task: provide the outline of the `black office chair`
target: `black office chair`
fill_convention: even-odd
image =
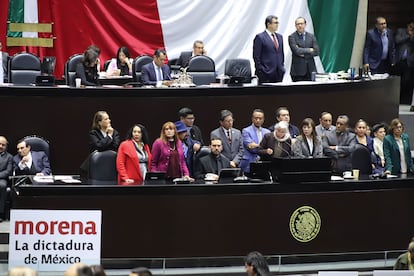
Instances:
[[[200,56],[195,56],[190,59],[188,67],[187,72],[192,78],[194,84],[199,85],[207,85],[216,81],[215,68],[215,63],[211,58],[207,56],[199,55]]]
[[[65,64],[64,73],[65,77],[66,85],[71,86],[75,86],[76,68],[78,63],[82,62],[83,58],[83,54],[74,54],[67,60]]]
[[[224,74],[230,77],[242,77],[244,78],[243,82],[246,83],[250,83],[252,75],[250,61],[247,59],[227,59],[225,62],[225,72]]]
[[[91,184],[102,185],[117,185],[117,178],[118,176],[116,166],[116,161],[117,153],[114,151],[108,150],[100,152],[96,151],[90,154],[89,161],[89,178],[88,182]]]
[[[132,67],[133,69],[132,75],[134,80],[137,82],[141,83],[142,82],[141,78],[142,72],[141,74],[142,66],[143,66],[153,61],[153,58],[150,56],[146,55],[142,55],[134,59]]]
[[[202,146],[196,153],[193,159],[193,168],[197,168],[200,161],[199,161],[202,157],[206,156],[212,152],[208,146]]]
[[[104,64],[104,65],[103,69],[105,73],[106,72],[110,63],[111,63],[111,60],[106,60]]]
[[[368,148],[363,145],[359,144],[358,143],[355,147],[354,151],[353,151],[351,160],[353,169],[357,169],[360,171],[360,175],[367,175],[372,174],[372,163],[371,154]]]
[[[41,61],[39,57],[33,54],[29,53],[16,53],[9,61],[8,67],[9,69],[8,74],[8,78],[9,82],[14,84],[21,85],[30,85],[36,83],[36,77],[41,75]]]
[[[30,135],[32,136],[27,136],[23,138],[25,142],[29,144],[31,148],[32,151],[43,151],[49,158],[50,148],[49,141],[42,137],[34,135]]]

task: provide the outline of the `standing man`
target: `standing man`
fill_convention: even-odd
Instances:
[[[193,44],[193,51],[187,51],[181,52],[181,53],[176,63],[176,65],[178,65],[183,68],[188,67],[190,59],[195,56],[202,55],[206,55],[207,53],[205,49],[204,50],[204,45],[203,41],[199,40],[196,40]]]
[[[9,176],[12,175],[12,160],[13,158],[11,154],[7,152],[7,148],[8,142],[5,136],[0,136],[0,222],[2,221],[5,216],[5,208],[6,194],[7,196],[6,190]]]
[[[296,31],[291,34],[288,38],[290,48],[292,52],[292,60],[291,71],[290,73],[293,81],[310,81],[312,72],[317,72],[314,57],[319,55],[319,47],[316,40],[314,34],[307,32],[305,32],[306,22],[305,18],[300,17],[295,20]]]
[[[282,35],[276,32],[278,28],[279,22],[277,17],[273,15],[266,16],[265,22],[266,30],[263,32],[256,35],[253,44],[253,58],[255,63],[256,73],[255,73],[258,77],[260,83],[272,82],[281,82],[285,73],[284,60],[283,39]]]
[[[243,141],[242,136],[240,130],[233,128],[233,123],[234,121],[232,112],[228,110],[222,110],[219,122],[221,126],[210,133],[210,139],[216,137],[220,138],[223,144],[223,149],[222,154],[227,157],[230,161],[230,167],[234,168],[238,167],[242,158],[243,154]]]
[[[254,109],[252,115],[252,124],[242,130],[243,144],[244,150],[242,159],[240,165],[241,169],[246,173],[250,173],[250,163],[257,161],[258,157],[258,149],[261,141],[265,134],[271,132],[267,129],[262,127],[265,119],[264,115],[264,111],[260,109]]]
[[[153,58],[153,62],[147,64],[142,67],[142,80],[145,85],[151,85],[159,87],[162,86],[170,86],[172,82],[171,83],[170,71],[169,66],[165,64],[166,56],[166,52],[162,49],[157,49],[154,53]]]
[[[193,109],[191,109],[187,107],[184,107],[179,110],[178,115],[179,119],[184,123],[187,128],[189,137],[194,140],[195,140],[201,143],[199,144],[203,147],[204,143],[202,136],[202,133],[200,129],[197,125],[194,124],[195,118],[195,116],[192,110]]]
[[[336,121],[336,131],[333,131],[327,134],[322,141],[323,141],[323,149],[324,155],[332,158],[332,164],[333,172],[342,175],[343,171],[348,171],[352,169],[352,162],[351,157],[354,147],[356,143],[355,134],[350,132],[348,128],[349,124],[349,120],[348,116],[344,115],[339,115]]]
[[[176,127],[177,131],[178,137],[182,143],[183,151],[187,167],[189,171],[191,177],[194,177],[194,170],[193,166],[194,162],[194,155],[200,148],[200,142],[193,140],[188,134],[187,128],[185,124],[181,121],[178,121],[174,123]]]
[[[318,124],[315,128],[316,134],[322,138],[328,134],[329,133],[334,131],[336,129],[335,128],[332,124],[332,117],[331,113],[327,112],[322,112],[320,117],[319,120],[320,124]]]
[[[0,59],[0,83],[3,83],[8,81],[8,64],[9,56],[7,52],[2,51],[2,43],[0,40],[0,54],[1,52]]]
[[[298,127],[290,123],[290,113],[287,107],[279,107],[276,111],[276,116],[277,122],[283,121],[287,122],[288,126],[288,130],[292,139],[293,142],[300,133]],[[275,125],[275,123],[268,128],[270,131],[274,131]]]
[[[387,23],[385,17],[377,17],[376,20],[375,28],[367,31],[364,49],[363,54],[363,62],[365,71],[371,71],[372,74],[376,74],[389,73],[391,68],[394,64],[395,60],[395,45],[393,36],[391,30],[387,29]]]

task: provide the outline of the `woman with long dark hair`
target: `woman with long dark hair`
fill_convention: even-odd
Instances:
[[[255,251],[249,253],[246,257],[245,262],[245,268],[248,275],[249,276],[271,276],[268,264],[266,260],[263,255],[259,252]]]

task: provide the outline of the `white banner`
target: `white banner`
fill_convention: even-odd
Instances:
[[[9,256],[9,268],[17,266],[27,266],[39,271],[65,271],[72,263],[81,262],[89,265],[100,264],[101,250],[101,222],[102,212],[99,210],[94,211],[86,210],[11,210],[10,223]]]

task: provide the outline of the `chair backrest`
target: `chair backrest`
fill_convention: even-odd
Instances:
[[[143,55],[134,59],[132,67],[133,69],[132,75],[134,79],[136,82],[140,82],[142,81],[141,78],[142,73],[141,72],[142,66],[152,62],[153,60],[153,58],[151,56],[147,55]]]
[[[354,146],[356,147],[352,153],[352,169],[359,169],[361,175],[362,174],[367,175],[372,174],[372,166],[371,155],[369,149],[362,145],[358,144]]]
[[[106,60],[104,64],[103,70],[106,72],[111,61],[112,60]]]
[[[195,56],[190,59],[188,67],[187,72],[191,77],[192,75],[193,82],[194,84],[199,85],[207,85],[216,81],[215,70],[215,64],[213,60],[209,57],[200,55],[201,56]]]
[[[8,78],[10,83],[21,85],[27,85],[34,84],[37,76],[41,75],[41,61],[39,57],[33,54],[29,53],[16,53],[9,61],[9,65]]]
[[[66,61],[64,70],[66,85],[71,86],[75,86],[76,68],[78,63],[82,62],[83,56],[82,54],[74,54]]]
[[[117,176],[116,161],[117,153],[114,151],[109,150],[101,152],[97,151],[90,154],[89,161],[89,184],[113,185],[117,185]]]
[[[30,135],[32,136],[28,136],[24,137],[24,139],[30,146],[32,151],[43,151],[49,158],[49,151],[50,153],[49,146],[49,141],[45,139],[42,137],[34,135]]]
[[[230,77],[243,77],[245,78],[244,82],[250,82],[252,74],[251,73],[251,68],[250,61],[247,59],[227,59],[225,63],[225,72],[224,74]]]

